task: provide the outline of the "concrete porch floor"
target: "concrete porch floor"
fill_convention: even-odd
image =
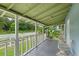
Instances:
[[[56,54],[58,51],[58,41],[57,40],[53,40],[47,39],[36,48],[32,50],[32,51],[25,55],[26,56],[56,56]]]

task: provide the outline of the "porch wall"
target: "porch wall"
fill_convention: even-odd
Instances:
[[[73,55],[79,55],[79,4],[72,4],[72,6],[69,13],[66,18],[65,21],[65,30],[66,28],[65,33],[65,38],[67,43],[70,48],[71,51]]]

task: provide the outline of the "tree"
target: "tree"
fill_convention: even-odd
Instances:
[[[6,31],[14,32],[15,30],[15,24],[14,20],[9,20],[9,19],[5,17],[1,17],[0,20],[0,29]],[[29,22],[26,23],[25,21],[21,19],[20,21],[19,19],[19,31],[25,32],[26,31],[34,31],[35,27],[34,25]]]
[[[25,21],[21,20],[19,22],[19,30],[22,31],[27,31],[32,30],[30,31],[34,30],[34,25],[33,24],[29,24],[31,23],[29,22],[26,23]]]
[[[6,17],[0,17],[0,28],[3,30],[8,31],[9,30],[11,25],[14,21],[13,20],[11,21]]]
[[[49,32],[48,30],[49,34],[50,39],[51,38],[55,38],[53,37],[58,38],[60,34],[60,32],[58,29],[57,31],[57,25],[52,25],[54,26],[48,27]]]
[[[11,32],[12,31],[15,31],[15,23],[13,22],[10,27]]]

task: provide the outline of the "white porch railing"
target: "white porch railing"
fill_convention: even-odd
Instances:
[[[24,55],[25,54],[30,50],[34,48],[46,39],[46,34],[37,34],[37,41],[36,38],[36,34],[31,34],[33,35],[24,35],[19,37],[19,55]],[[8,38],[3,37],[1,38],[0,39],[0,55],[1,55],[5,56],[3,55],[8,56],[12,56],[15,55],[13,56],[17,55],[14,53],[16,53],[15,48],[16,46],[15,41],[15,37],[6,37]],[[4,39],[4,40],[3,41],[3,39]]]

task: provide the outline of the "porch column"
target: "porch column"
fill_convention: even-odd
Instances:
[[[43,39],[43,41],[45,37],[44,34],[44,25],[42,28]]]
[[[35,28],[36,40],[36,47],[37,45],[37,22],[35,22]]]
[[[18,33],[19,29],[19,25],[18,18],[19,18],[16,14],[15,19],[15,55],[18,56],[19,56],[19,39],[18,35],[19,31]]]

